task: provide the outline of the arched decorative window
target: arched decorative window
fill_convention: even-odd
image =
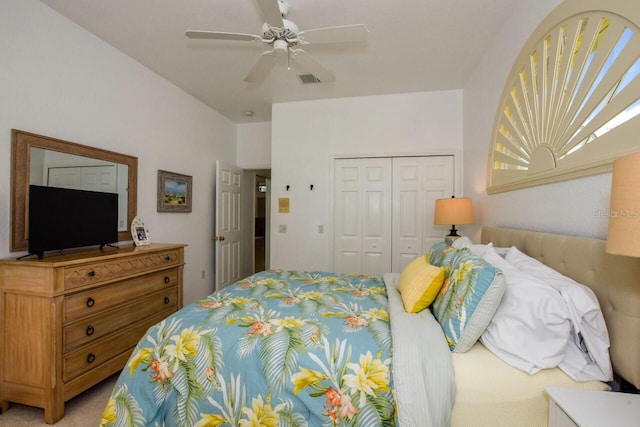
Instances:
[[[640,9],[636,2],[627,0],[566,0],[546,18],[526,43],[511,71],[501,99],[495,120],[490,151],[488,193],[496,193],[610,171],[614,160],[622,155],[640,150]]]

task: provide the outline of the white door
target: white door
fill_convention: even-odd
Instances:
[[[266,185],[267,191],[265,195],[266,197],[265,204],[266,202],[265,211],[265,268],[267,271],[270,267],[270,227],[271,191],[271,184],[270,179],[266,179]]]
[[[453,156],[433,156],[429,157],[399,157],[393,159],[393,215],[392,272],[402,272],[405,266],[418,256],[427,252],[430,247],[435,243],[442,240],[444,235],[441,228],[434,230],[434,208],[436,199],[449,197],[454,194],[453,184],[454,180]]]
[[[240,279],[241,231],[241,209],[242,169],[216,161],[216,197],[215,242],[215,289],[218,290]]]
[[[105,192],[117,192],[117,177],[115,164],[107,166],[64,167],[53,167],[48,169],[48,186],[55,187]]]
[[[391,271],[391,196],[392,170],[390,158],[371,158],[367,159],[336,159],[335,166],[334,212],[335,216],[334,239],[334,267],[337,273],[354,273],[378,275]]]
[[[116,166],[114,165],[106,166],[84,167],[82,169],[82,189],[87,190],[105,192],[110,192],[114,193],[117,192],[117,181]]]

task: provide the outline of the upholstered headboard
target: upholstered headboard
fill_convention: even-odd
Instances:
[[[508,228],[484,227],[481,236],[482,243],[492,242],[495,247],[508,247],[515,246],[523,252],[582,284],[589,286],[597,296],[606,321],[611,343],[610,354],[614,371],[636,387],[640,389],[640,259],[605,254],[605,240],[578,237]]]

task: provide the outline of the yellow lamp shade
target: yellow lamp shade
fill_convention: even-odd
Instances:
[[[640,257],[640,152],[621,157],[614,162],[612,181],[606,250],[609,254]]]

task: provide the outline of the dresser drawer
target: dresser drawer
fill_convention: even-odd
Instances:
[[[104,310],[124,304],[142,296],[147,295],[162,289],[174,287],[178,284],[179,273],[177,268],[153,273],[144,276],[126,280],[114,284],[69,295],[64,299],[64,322],[70,322],[87,316],[91,316]]]
[[[175,311],[170,309],[132,325],[118,333],[111,335],[104,339],[98,340],[91,344],[80,348],[63,357],[63,370],[62,377],[64,382],[68,382],[90,370],[98,367],[121,353],[132,350],[140,339],[150,327],[157,323]]]
[[[154,293],[129,304],[123,305],[111,310],[74,322],[63,328],[63,352],[65,353],[74,348],[88,343],[141,320],[171,308],[175,311],[178,307],[178,290],[175,286]]]
[[[176,249],[169,250],[137,255],[134,257],[125,258],[65,267],[63,272],[64,282],[64,289],[67,290],[90,285],[104,283],[128,276],[135,275],[163,268],[180,265],[181,261],[180,250]]]

